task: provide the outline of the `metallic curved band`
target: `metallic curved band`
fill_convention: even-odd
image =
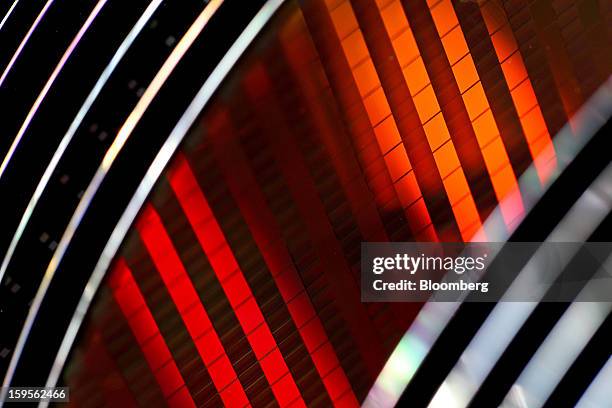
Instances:
[[[92,300],[109,266],[134,219],[163,170],[200,113],[240,57],[280,6],[284,0],[270,0],[264,5],[237,39],[204,83],[172,131],[152,163],[113,231],[94,269],[86,286],[60,346],[45,386],[54,386],[57,382],[75,338]],[[41,404],[40,407],[46,407],[48,404]]]
[[[1,87],[23,49],[28,42],[31,36],[38,26],[40,22],[43,18],[50,6],[53,4],[54,0],[48,0],[45,4],[41,10],[33,23],[24,37],[5,68],[0,76],[0,87]]]
[[[152,0],[141,16],[127,35],[103,71],[79,110],[59,144],[41,178],[22,216],[8,248],[0,265],[0,282],[7,270],[13,255],[29,221],[50,179],[63,155],[79,127],[108,80],[131,46],[162,1],[163,0]]]
[[[0,32],[8,19],[12,13],[19,2],[19,0],[14,0],[14,1],[9,9],[5,15],[0,22]]]
[[[8,386],[11,382],[25,344],[47,291],[61,261],[79,225],[110,168],[141,118],[165,82],[224,0],[211,0],[205,7],[174,48],[145,91],[117,134],[79,202],[67,226],[47,268],[37,292],[33,300],[13,354],[3,382],[2,395],[0,395],[0,402],[4,399]]]

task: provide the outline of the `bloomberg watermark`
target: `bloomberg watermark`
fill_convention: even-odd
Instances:
[[[363,302],[405,302],[446,301],[489,302],[504,301],[546,301],[550,302],[587,301],[612,301],[612,243],[597,242],[593,243],[511,242],[507,243],[362,243],[361,274],[361,296]]]

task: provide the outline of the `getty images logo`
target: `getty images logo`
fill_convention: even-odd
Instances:
[[[414,275],[418,271],[440,271],[453,272],[460,275],[466,272],[477,271],[482,271],[485,267],[485,262],[487,255],[486,253],[481,256],[476,257],[468,256],[448,257],[438,256],[427,256],[423,253],[418,256],[413,256],[406,254],[398,254],[388,257],[377,257],[373,258],[373,272],[378,275],[382,274],[386,271],[404,271]]]

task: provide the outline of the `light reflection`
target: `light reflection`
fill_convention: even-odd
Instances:
[[[198,36],[212,16],[224,1],[222,0],[212,0],[206,6],[175,47],[143,94],[136,106],[124,123],[107,152],[81,199],[49,263],[37,292],[33,300],[9,365],[3,384],[6,387],[10,384],[31,328],[53,277],[83,217],[113,162],[138,122],[171,73]],[[2,389],[2,398],[6,393],[6,388]]]
[[[423,307],[409,329],[394,350],[367,396],[363,405],[367,407],[394,406],[398,401],[402,393],[448,323],[452,318],[460,305],[458,302],[428,302]],[[532,164],[519,179],[519,188],[523,197],[525,208],[523,215],[517,218],[516,225],[525,217],[554,181],[576,156],[585,145],[612,114],[612,78],[609,78],[575,116],[580,119],[575,123],[585,124],[582,128],[576,129],[576,136],[568,123],[554,139],[557,156],[557,167],[545,184],[541,186],[537,168]],[[499,205],[485,222],[483,229],[475,235],[472,242],[483,242],[484,230],[491,242],[505,242],[514,230],[501,228],[503,219]],[[401,374],[395,372],[399,367]],[[413,348],[416,343],[419,347]]]

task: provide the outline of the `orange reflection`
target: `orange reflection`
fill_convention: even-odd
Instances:
[[[507,17],[502,5],[495,0],[491,0],[480,6],[481,13],[490,36],[504,75],[527,142],[539,176],[541,183],[545,183],[556,166],[556,157],[550,136],[546,127],[539,104],[537,100],[522,57]]]

